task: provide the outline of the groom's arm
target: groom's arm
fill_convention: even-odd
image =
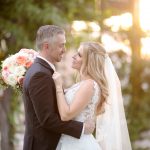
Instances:
[[[58,111],[57,106],[56,99],[56,95],[54,82],[52,78],[48,75],[44,73],[38,73],[32,77],[30,81],[29,88],[28,87],[30,97],[33,104],[34,109],[37,117],[42,127],[44,128],[55,132],[67,134],[77,138],[80,138],[82,131],[83,127],[83,123],[82,122],[72,121],[61,121]]]

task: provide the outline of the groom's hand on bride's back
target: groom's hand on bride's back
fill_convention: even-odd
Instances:
[[[85,121],[84,124],[84,134],[92,134],[94,132],[95,126],[95,120],[93,119],[89,119]]]

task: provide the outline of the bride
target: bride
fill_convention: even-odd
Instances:
[[[68,135],[62,134],[56,150],[132,150],[131,146],[125,116],[122,97],[121,91],[120,82],[117,75],[115,71],[112,63],[104,48],[98,43],[94,42],[83,42],[80,46],[76,55],[73,56],[73,60],[72,67],[73,68],[79,71],[81,81],[75,84],[68,89],[64,95],[61,76],[58,72],[53,73],[53,78],[56,86],[57,102],[61,120],[66,121],[73,119],[74,120],[83,122],[89,118],[95,118],[96,124],[96,139],[92,134],[88,135],[82,134],[81,138],[77,139]]]

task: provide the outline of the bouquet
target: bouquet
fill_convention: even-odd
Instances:
[[[19,52],[13,55],[11,55],[3,61],[2,60],[1,69],[1,84],[6,86],[10,86],[14,88],[15,89],[21,89],[22,87],[23,82],[26,71],[28,70],[34,61],[34,60],[38,54],[37,52],[31,49],[21,49]]]

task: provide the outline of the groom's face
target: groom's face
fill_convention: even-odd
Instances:
[[[49,44],[48,56],[52,63],[60,62],[62,58],[64,53],[65,53],[65,45],[66,41],[65,34],[59,34],[55,36],[51,44]]]

